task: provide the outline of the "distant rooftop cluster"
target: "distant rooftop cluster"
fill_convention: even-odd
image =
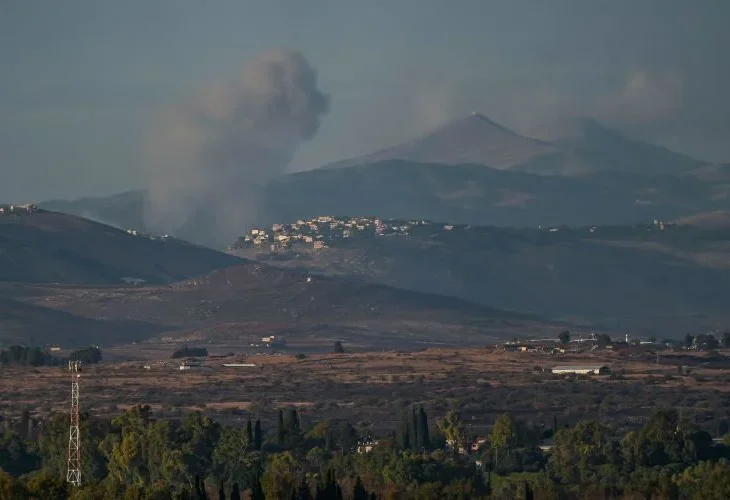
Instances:
[[[267,247],[272,250],[289,248],[293,246],[310,246],[315,249],[327,248],[330,244],[337,240],[351,238],[358,236],[381,236],[410,235],[413,227],[421,225],[432,225],[432,221],[422,220],[386,220],[375,217],[345,217],[320,216],[309,219],[300,219],[291,224],[276,223],[270,229],[256,228],[250,230],[233,245],[232,249],[252,247]],[[454,226],[443,226],[452,230]]]
[[[39,210],[36,204],[30,203],[25,204],[11,205],[0,205],[0,216],[9,215],[26,214],[30,214],[35,213]]]
[[[160,240],[165,241],[170,238],[168,234],[160,235],[149,233],[140,232],[135,229],[127,229],[126,231],[129,235],[148,238],[151,240]]]

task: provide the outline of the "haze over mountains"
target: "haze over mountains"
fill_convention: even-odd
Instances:
[[[612,224],[631,224],[659,218],[672,219],[691,214],[730,208],[730,184],[715,182],[724,169],[644,142],[632,140],[590,119],[575,119],[537,130],[534,134],[549,140],[535,139],[520,135],[479,114],[474,114],[443,126],[420,138],[361,157],[333,163],[319,169],[291,174],[272,180],[265,189],[264,204],[252,223],[266,225],[274,222],[324,214],[372,214],[392,218],[420,217],[457,223],[509,226]],[[115,196],[51,202],[40,205],[49,209],[72,213],[124,227],[145,228],[145,191],[134,191]],[[192,217],[182,227],[170,228],[169,233],[200,244],[215,244],[209,233],[210,224]]]
[[[586,118],[569,119],[535,128],[528,138],[502,126],[482,114],[474,113],[467,117],[445,125],[417,139],[362,156],[329,164],[324,168],[338,168],[396,160],[405,160],[418,163],[463,164],[479,164],[502,170],[514,170],[547,175],[569,175],[610,170],[644,175],[665,174],[681,174],[699,166],[702,162],[651,144],[632,140],[592,119]]]
[[[627,137],[586,118],[534,131],[534,139],[509,130],[482,115],[473,114],[411,141],[367,155],[276,178],[265,187],[263,208],[253,224],[262,226],[325,215],[373,215],[381,218],[427,220],[456,225],[532,227],[528,230],[480,230],[464,240],[448,241],[426,235],[419,239],[372,242],[329,250],[303,260],[286,258],[273,264],[297,267],[297,272],[252,267],[247,261],[174,239],[159,242],[102,224],[144,232],[147,197],[145,190],[68,201],[58,200],[40,204],[42,208],[75,214],[98,222],[42,211],[32,217],[4,219],[0,281],[82,284],[115,284],[128,277],[166,285],[157,290],[147,287],[87,292],[74,287],[33,292],[26,288],[5,289],[6,300],[53,311],[18,309],[42,318],[63,312],[65,321],[87,332],[99,321],[124,322],[134,321],[135,338],[176,330],[181,335],[230,335],[259,321],[308,334],[315,327],[394,335],[430,324],[458,326],[461,335],[491,335],[516,317],[502,310],[523,311],[562,321],[681,334],[684,329],[719,327],[723,323],[727,272],[723,243],[686,250],[684,241],[663,243],[636,236],[588,240],[565,230],[548,242],[531,236],[538,227],[631,225],[659,219],[722,230],[730,204],[730,187],[725,166],[709,164]],[[215,246],[205,220],[192,218],[169,234],[202,245]],[[304,273],[312,271],[337,276],[305,285]],[[517,323],[544,330],[550,324],[518,317]],[[169,283],[197,277],[192,286]],[[242,270],[220,281],[232,265]],[[364,330],[356,330],[370,321],[374,311],[382,311]],[[485,328],[481,317],[499,322]],[[225,218],[231,215],[219,210],[214,217]],[[352,283],[352,277],[372,283]]]

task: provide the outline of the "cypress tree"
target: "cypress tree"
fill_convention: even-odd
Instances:
[[[230,496],[230,500],[241,500],[240,492],[239,488],[238,483],[234,483],[231,490]]]
[[[260,419],[257,419],[255,423],[254,430],[254,435],[253,444],[255,450],[260,451],[262,446],[262,433]]]
[[[250,495],[251,500],[265,500],[265,496],[261,485],[259,475],[255,475],[251,490],[251,497]]]
[[[528,482],[526,480],[525,482],[525,494],[524,499],[527,500],[534,500],[534,495]]]
[[[296,500],[312,500],[311,492],[307,483],[306,479],[303,475],[300,483],[296,491]]]
[[[298,435],[300,432],[300,423],[296,408],[291,408],[288,416],[286,429],[287,428],[288,433],[292,435]]]
[[[358,475],[353,489],[352,498],[354,500],[368,500],[368,494],[364,487],[360,476]]]
[[[415,408],[412,408],[410,421],[411,427],[411,437],[412,435],[411,444],[411,449],[418,451],[420,447],[420,437],[418,431],[418,417]]]
[[[277,443],[281,446],[285,445],[286,431],[284,424],[284,420],[283,409],[278,410],[277,420],[276,435]]]
[[[418,425],[420,444],[421,448],[426,450],[430,449],[430,440],[428,424],[427,416],[425,410],[421,407],[419,411],[419,425]]]
[[[253,433],[252,422],[250,416],[249,416],[246,427],[246,440],[247,446],[253,446],[254,441],[253,437]]]

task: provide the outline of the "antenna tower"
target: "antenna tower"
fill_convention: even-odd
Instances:
[[[79,389],[80,367],[80,360],[69,361],[69,369],[71,377],[71,404],[67,469],[67,482],[75,486],[80,486],[81,482],[81,474],[79,418]]]

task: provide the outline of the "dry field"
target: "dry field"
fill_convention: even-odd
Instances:
[[[484,349],[432,349],[410,353],[388,352],[345,354],[312,354],[298,358],[292,355],[250,355],[244,360],[256,367],[224,368],[223,362],[239,362],[243,359],[208,359],[204,368],[181,372],[177,361],[167,359],[127,362],[107,362],[84,368],[81,381],[81,407],[95,414],[112,416],[135,404],[149,404],[160,417],[179,417],[192,410],[200,410],[224,421],[235,422],[254,414],[268,424],[274,416],[274,408],[297,405],[305,422],[338,417],[371,424],[382,433],[393,426],[399,411],[412,405],[424,406],[432,417],[439,417],[452,408],[460,409],[464,418],[477,432],[486,427],[499,414],[507,411],[536,424],[552,425],[553,416],[565,424],[584,418],[599,418],[627,428],[638,423],[659,406],[681,407],[702,424],[728,417],[730,398],[730,359],[711,362],[699,355],[683,356],[662,355],[659,359],[632,359],[616,354],[572,356],[531,353],[510,353]],[[37,414],[65,410],[68,404],[69,375],[60,367],[2,368],[0,412],[14,414],[27,407]],[[562,363],[604,363],[611,366],[614,376],[557,376],[543,370]],[[678,374],[679,365],[691,366],[688,375]]]

